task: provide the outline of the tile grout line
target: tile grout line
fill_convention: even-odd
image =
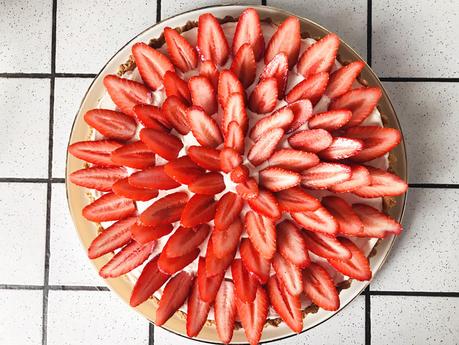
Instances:
[[[365,290],[365,345],[371,345],[371,300],[370,289],[370,285],[368,285],[368,286]]]
[[[379,79],[384,82],[446,82],[455,83],[459,82],[459,78],[452,78],[432,77],[380,77]]]
[[[261,5],[263,6],[267,6],[267,0],[261,0]]]
[[[367,0],[367,62],[370,67],[371,67],[372,63],[372,0]]]
[[[21,78],[28,79],[26,78],[35,79],[49,79],[54,77],[59,78],[94,78],[98,75],[97,74],[87,73],[0,73],[0,78]]]
[[[0,178],[0,183],[49,183],[47,182],[54,183],[65,183],[65,178],[50,178],[52,179],[44,178]]]

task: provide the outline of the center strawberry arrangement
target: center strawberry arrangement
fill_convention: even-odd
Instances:
[[[352,279],[369,280],[372,275],[367,257],[355,243],[355,238],[380,238],[401,232],[401,225],[380,210],[363,202],[349,203],[347,195],[361,200],[396,196],[405,193],[407,185],[401,178],[373,164],[401,142],[400,131],[378,125],[365,125],[365,120],[373,113],[382,93],[379,88],[365,86],[356,81],[365,63],[356,61],[343,66],[336,61],[340,41],[336,35],[330,34],[302,49],[300,22],[296,17],[290,17],[277,27],[266,45],[261,23],[256,10],[247,8],[239,17],[231,47],[219,21],[210,13],[199,16],[196,48],[178,30],[164,28],[166,53],[142,43],[133,44],[132,55],[142,82],[111,75],[104,77],[104,84],[117,109],[92,109],[83,116],[102,138],[70,144],[69,153],[89,163],[88,167],[71,173],[70,182],[96,191],[101,196],[83,209],[83,216],[93,222],[111,222],[94,240],[87,251],[91,260],[115,251],[115,256],[99,271],[103,278],[119,277],[145,264],[132,292],[130,304],[136,307],[161,290],[155,324],[162,325],[186,303],[187,333],[191,338],[199,334],[213,306],[217,332],[223,343],[231,342],[235,321],[240,321],[250,344],[258,344],[270,306],[295,333],[303,329],[302,295],[320,308],[334,312],[341,305],[332,270]],[[137,211],[137,202],[148,203],[142,212]],[[188,267],[197,260],[197,273]],[[161,101],[155,101],[157,93],[163,95]]]

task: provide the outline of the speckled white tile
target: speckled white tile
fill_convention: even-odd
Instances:
[[[305,18],[310,19],[330,30],[336,33],[365,59],[367,55],[366,53],[367,45],[367,0],[336,1],[332,0],[301,0],[295,1],[273,0],[268,0],[266,4],[286,10]]]
[[[46,213],[47,185],[40,183],[0,183],[0,224],[2,224],[0,247],[0,278],[0,284],[26,284],[43,285],[46,224]]]
[[[421,291],[459,292],[459,254],[458,250],[459,244],[459,212],[458,208],[459,200],[459,190],[453,189],[423,189],[411,188],[408,193],[407,206],[403,223],[405,231],[398,239],[388,260],[371,285],[372,290]]]
[[[50,81],[46,79],[5,79],[0,79],[0,148],[0,177],[27,177],[32,178],[47,177],[48,157],[49,100],[50,86]]]
[[[459,7],[457,0],[424,0],[414,1],[397,0],[393,1],[373,1],[373,31],[372,35],[373,43],[373,66],[379,76],[392,77],[459,77],[459,71],[459,23]]]
[[[162,1],[161,8],[161,17],[164,19],[181,13],[187,11],[202,7],[216,5],[224,4],[228,4],[229,2],[224,2],[217,0],[196,0],[192,1],[182,0],[176,1]],[[235,0],[230,2],[232,4],[236,5],[241,4],[246,5],[261,5],[261,0]]]
[[[374,345],[380,345],[395,344],[399,345],[438,344],[446,344],[450,345],[457,344],[459,337],[459,298],[425,297],[399,296],[371,296],[371,316],[372,320],[371,327],[372,337],[370,342]]]
[[[43,294],[42,290],[2,290],[0,293],[0,344],[5,345],[37,345],[42,344],[42,308]]]
[[[398,83],[385,81],[384,85],[395,107],[404,132],[408,155],[409,177],[411,183],[459,183],[459,146],[455,144],[459,127],[459,118],[457,114],[459,107],[459,83],[434,83],[406,82]]]
[[[0,72],[21,73],[43,73],[50,72],[51,60],[51,45],[52,13],[52,1],[44,1],[24,0],[10,1],[0,0],[0,33],[1,31],[0,40]]]
[[[148,323],[144,318],[123,302],[114,294],[110,292],[94,291],[50,291],[48,309],[48,345],[85,345],[89,344],[106,345],[148,345]]]
[[[57,45],[56,68],[58,72],[97,73],[113,55],[132,38],[156,22],[156,1],[143,1],[131,2],[123,0],[104,0],[85,5],[71,0],[59,0],[57,6]]]
[[[53,144],[53,177],[65,177],[66,152],[67,146],[72,125],[82,99],[92,81],[92,78],[57,78],[55,84],[54,119]]]

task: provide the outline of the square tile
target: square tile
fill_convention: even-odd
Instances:
[[[35,345],[42,344],[42,314],[43,290],[2,290],[0,293],[0,324],[0,344]]]
[[[405,137],[409,163],[409,178],[411,183],[459,183],[459,147],[455,144],[459,127],[459,118],[457,114],[459,107],[459,83],[438,83],[404,82],[400,83],[392,82],[385,82],[384,85],[396,109]]]
[[[109,345],[148,345],[148,323],[143,317],[123,302],[113,293],[105,291],[49,291],[48,318],[48,345],[84,345],[88,344]]]
[[[404,232],[399,236],[388,260],[371,285],[372,290],[419,291],[428,291],[459,292],[459,254],[458,250],[459,234],[457,230],[459,226],[459,213],[457,205],[459,204],[459,189],[417,189],[411,188],[408,193],[407,206],[403,222]]]
[[[59,0],[57,7],[57,21],[56,66],[57,72],[92,73],[97,73],[115,53],[133,37],[152,25],[156,23],[156,1],[145,1],[132,3],[122,0],[106,0],[95,2],[89,6],[83,6],[78,2],[71,0]]]
[[[2,78],[0,82],[0,119],[1,123],[0,130],[0,145],[2,149],[0,155],[0,177],[21,177],[38,178],[47,177],[48,171],[49,114],[50,83],[49,79],[8,79]]]
[[[372,321],[371,328],[372,336],[371,341],[373,345],[379,345],[396,344],[400,345],[417,344],[457,344],[459,337],[459,298],[425,297],[399,296],[371,296],[371,317]]]
[[[296,1],[268,0],[267,5],[277,7],[289,11],[299,16],[312,20],[337,34],[354,49],[366,60],[367,38],[367,0],[333,1],[335,0],[300,0]]]
[[[380,77],[459,77],[459,61],[458,57],[459,51],[459,19],[458,4],[456,0],[434,1],[425,0],[413,1],[397,0],[393,1],[373,1],[373,31],[372,35],[373,49],[373,67]]]
[[[47,185],[39,183],[1,183],[0,204],[0,224],[3,224],[1,232],[0,253],[0,284],[16,284],[43,285],[46,229],[46,213]]]
[[[49,284],[54,285],[70,285],[93,286],[100,286],[105,285],[103,281],[98,275],[96,270],[92,265],[89,258],[87,256],[78,236],[68,210],[66,197],[65,184],[54,184],[52,187],[51,210],[50,257],[50,269]]]
[[[51,67],[52,13],[52,1],[16,0],[18,1],[0,1],[0,13],[2,13],[0,20],[0,48],[0,73],[4,72],[17,73],[49,73]],[[33,38],[30,36],[33,32]]]
[[[179,14],[183,12],[188,11],[202,7],[216,5],[221,5],[223,1],[213,0],[195,0],[193,1],[179,0],[177,1],[162,1],[161,8],[161,18],[163,19]],[[243,5],[249,4],[256,5],[261,5],[261,0],[235,0],[230,3],[236,5],[242,4]],[[228,3],[227,1],[223,3]]]
[[[84,95],[92,82],[92,78],[56,78],[55,85],[54,118],[53,145],[53,177],[61,178],[65,176],[66,154],[67,147],[71,129],[73,122],[79,108],[80,103]]]

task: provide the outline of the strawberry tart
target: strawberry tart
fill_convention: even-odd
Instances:
[[[130,272],[135,282],[129,304],[136,306],[151,298],[158,299],[155,324],[162,325],[176,312],[185,317],[188,337],[197,336],[205,323],[210,320],[223,344],[231,342],[234,328],[243,327],[248,343],[257,344],[265,326],[284,322],[295,332],[301,332],[306,312],[319,308],[335,312],[340,306],[339,292],[351,279],[365,281],[372,278],[368,257],[378,239],[402,232],[402,226],[385,213],[385,200],[406,193],[407,183],[389,171],[389,152],[401,142],[401,132],[385,126],[376,106],[383,92],[360,81],[359,75],[365,65],[361,60],[342,64],[337,57],[340,41],[334,33],[316,40],[301,34],[299,18],[291,17],[279,24],[260,18],[256,10],[248,7],[238,18],[217,19],[209,12],[180,28],[164,28],[164,35],[148,43],[134,43],[130,60],[121,66],[118,75],[105,75],[106,94],[100,101],[99,107],[86,112],[84,119],[93,130],[91,139],[69,145],[69,154],[87,162],[86,168],[70,173],[71,183],[93,190],[94,199],[81,211],[87,220],[101,224],[102,230],[88,249],[89,258],[94,259],[108,254],[111,258],[99,272],[103,278],[114,278]]]

